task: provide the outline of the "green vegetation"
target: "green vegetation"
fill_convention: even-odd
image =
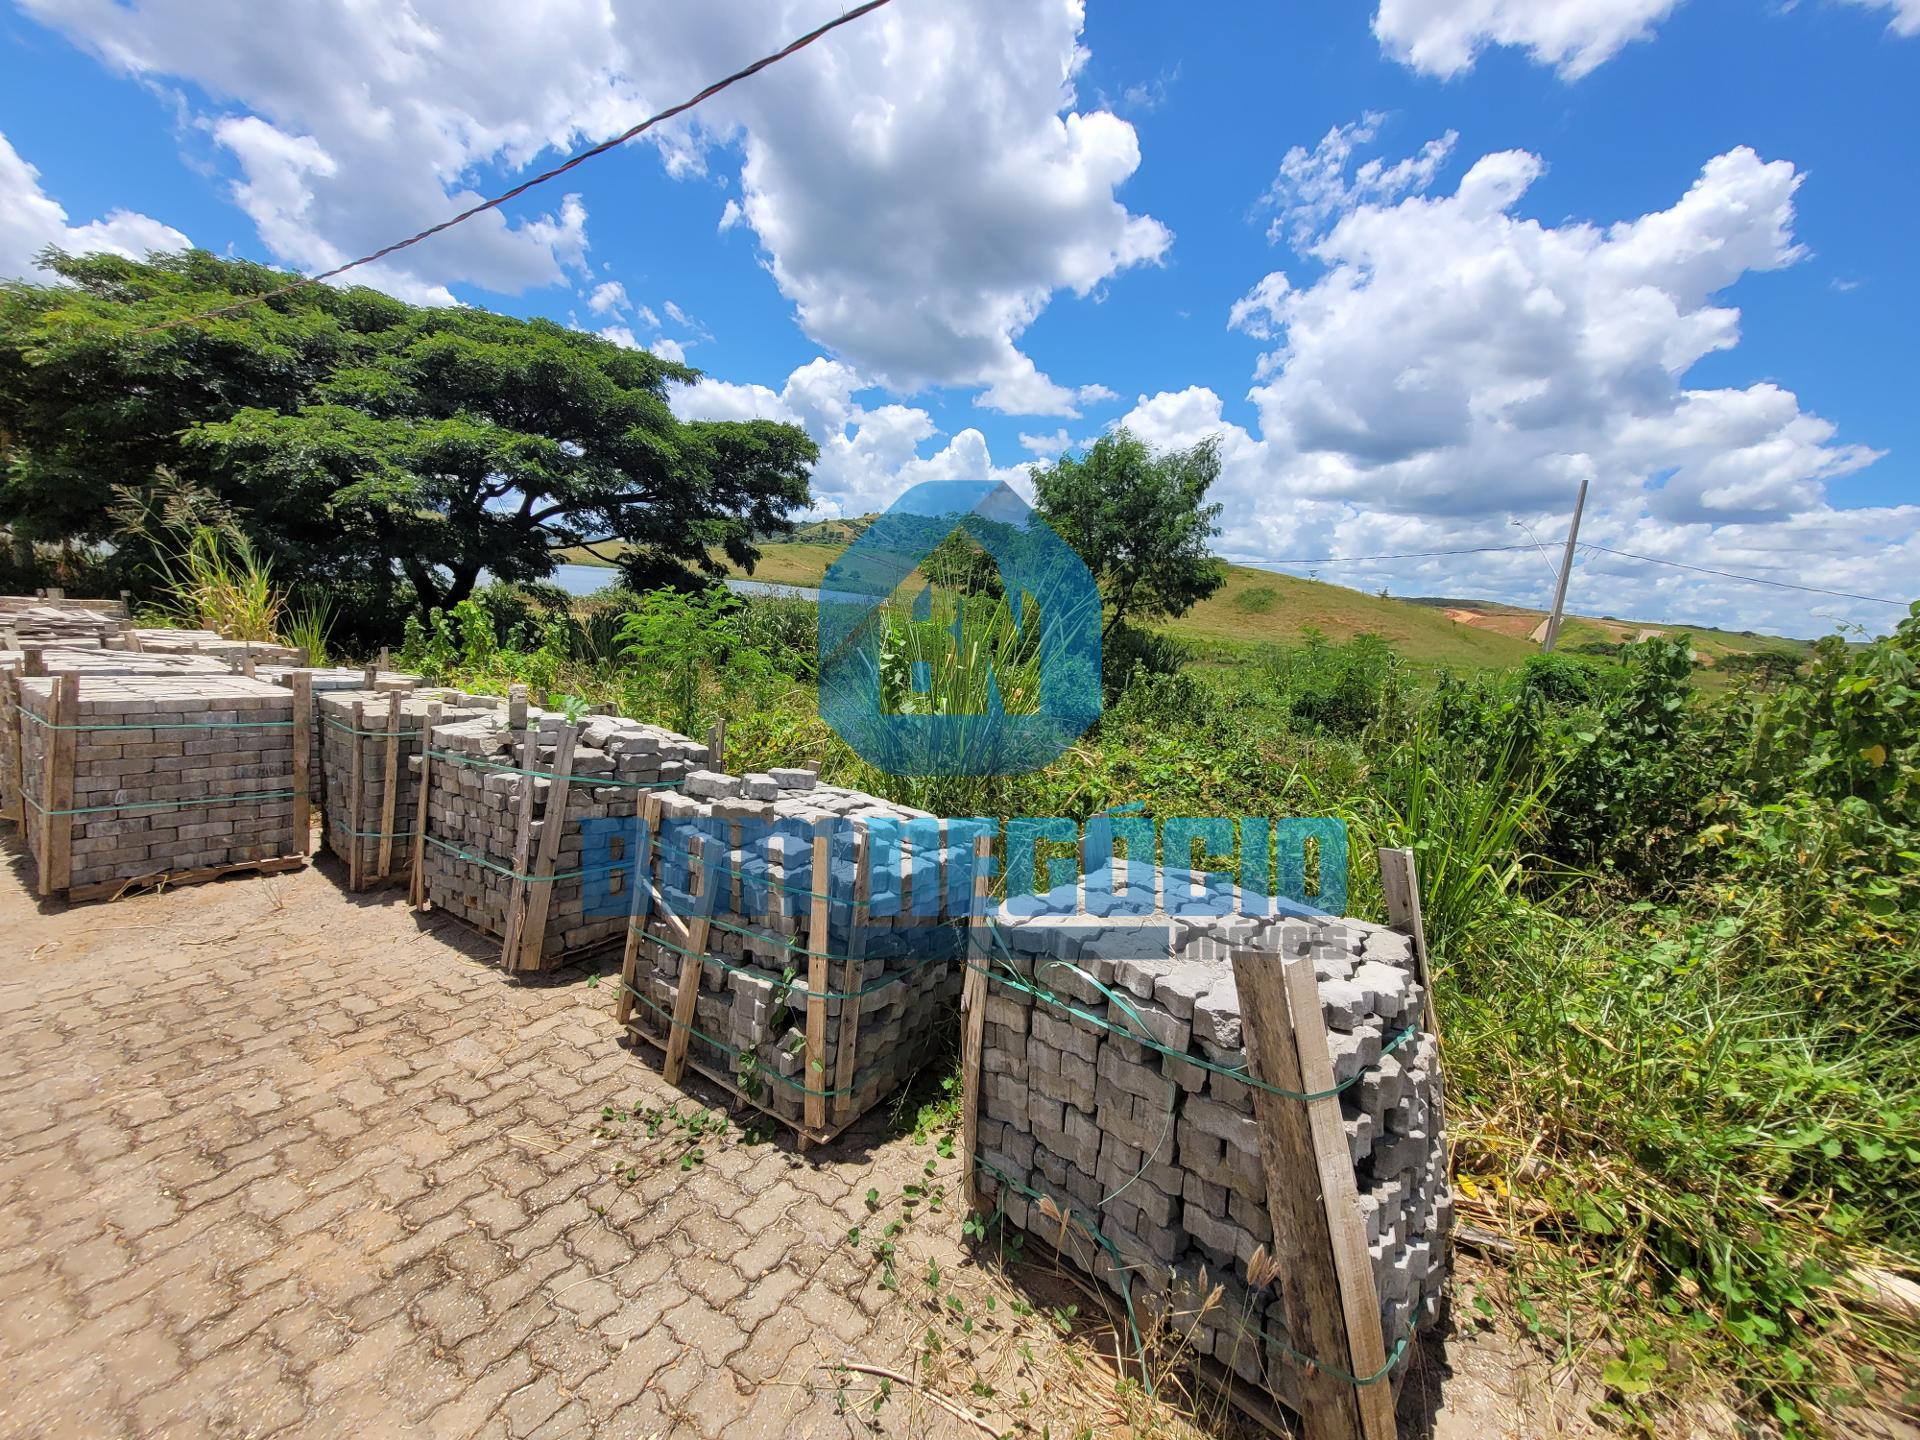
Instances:
[[[89,554],[100,589],[146,589],[146,556],[126,550],[116,512],[158,487],[184,488],[224,514],[292,585],[326,587],[358,641],[372,645],[403,609],[449,608],[467,598],[484,572],[504,581],[538,581],[551,573],[555,551],[606,538],[619,543],[630,584],[685,584],[755,560],[754,536],[783,532],[789,512],[809,501],[807,476],[817,448],[797,427],[769,422],[680,422],[666,404],[667,382],[692,380],[698,372],[544,320],[528,321],[463,307],[416,308],[369,289],[310,286],[191,326],[152,327],[283,286],[284,273],[192,250],[139,263],[105,255],[52,258],[60,284],[0,283],[0,519],[18,546],[50,541]]]
[[[372,292],[314,287],[203,326],[139,334],[144,325],[279,283],[276,273],[193,253],[140,266],[106,256],[59,262],[71,287],[0,286],[0,509],[22,574],[50,558],[105,589],[125,577],[180,620],[329,647],[338,622],[357,654],[401,634],[400,663],[475,690],[522,682],[572,714],[602,702],[695,736],[724,714],[732,771],[787,765],[939,813],[1085,817],[1135,803],[1150,817],[1332,815],[1348,824],[1351,913],[1379,913],[1378,845],[1416,850],[1436,966],[1459,1194],[1465,1219],[1513,1244],[1510,1262],[1474,1305],[1502,1303],[1542,1342],[1597,1373],[1610,1419],[1643,1434],[1674,1432],[1683,1402],[1710,1393],[1736,1405],[1748,1426],[1791,1434],[1844,1432],[1849,1403],[1897,1404],[1913,1386],[1914,1321],[1876,1305],[1862,1276],[1920,1266],[1920,605],[1889,637],[1812,646],[1582,620],[1552,657],[1526,640],[1534,612],[1454,601],[1408,602],[1210,560],[1212,449],[1159,458],[1116,436],[1041,478],[1041,501],[1105,585],[1105,714],[1044,770],[1017,776],[899,776],[868,766],[820,721],[814,607],[698,586],[722,571],[815,585],[864,522],[821,522],[782,541],[785,513],[804,499],[811,444],[786,426],[681,424],[664,407],[664,384],[693,372],[554,327],[465,311],[419,312]],[[990,669],[1011,709],[1030,703],[1034,631],[1015,629],[993,570],[957,543],[919,567],[929,603],[884,614],[878,664],[895,708],[977,713]],[[723,1122],[671,1112],[617,1117],[636,1159],[690,1170],[727,1137]],[[605,538],[629,585],[578,602],[539,582],[555,554]],[[897,1285],[892,1243],[906,1220],[881,1218],[875,1191],[864,1244]],[[920,1093],[917,1130],[949,1124],[949,1077],[930,1070]],[[933,1210],[943,1196],[915,1185],[901,1212]]]
[[[1221,469],[1217,440],[1209,438],[1186,450],[1156,454],[1122,427],[1102,435],[1081,457],[1065,453],[1053,465],[1032,471],[1039,516],[1078,552],[1094,576],[1106,605],[1105,637],[1127,623],[1180,616],[1219,589],[1224,580],[1209,548],[1222,507],[1204,502]]]
[[[1829,1431],[1842,1404],[1910,1384],[1911,1328],[1859,1301],[1849,1277],[1865,1267],[1912,1271],[1920,1236],[1920,854],[1920,606],[1893,636],[1860,646],[1824,641],[1807,670],[1773,691],[1702,697],[1685,640],[1633,644],[1621,660],[1539,655],[1508,672],[1426,678],[1377,636],[1256,652],[1257,664],[1135,672],[1084,741],[1044,771],[1013,777],[898,778],[868,768],[820,723],[809,683],[811,606],[789,601],[658,596],[643,602],[691,627],[727,612],[726,642],[704,650],[698,686],[654,698],[632,691],[617,660],[556,657],[567,687],[671,723],[729,713],[730,769],[813,763],[826,778],[946,812],[1084,816],[1134,800],[1150,815],[1337,814],[1350,825],[1353,912],[1378,908],[1377,845],[1414,846],[1436,959],[1462,1214],[1520,1247],[1496,1294],[1542,1342],[1603,1368],[1614,1418],[1651,1435],[1685,1397],[1717,1393],[1784,1433]],[[483,684],[554,673],[550,660],[501,646],[493,629],[472,637],[446,677]]]

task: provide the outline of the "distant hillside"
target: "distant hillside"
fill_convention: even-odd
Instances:
[[[1468,669],[1512,667],[1538,651],[1536,636],[1546,617],[1542,611],[1490,601],[1436,597],[1386,598],[1333,583],[1229,564],[1226,584],[1212,597],[1165,627],[1173,633],[1211,646],[1297,645],[1309,629],[1337,642],[1364,633],[1378,634],[1413,664]],[[759,540],[762,556],[751,578],[777,584],[817,587],[834,560],[869,527],[873,516],[803,523],[791,537]],[[1687,633],[1697,654],[1706,665],[1731,654],[1771,651],[1799,657],[1809,649],[1805,642],[1755,634],[1569,615],[1561,631],[1561,648],[1570,650],[1590,641],[1617,643],[1651,634]],[[603,563],[583,554],[564,557],[579,563]]]
[[[1811,650],[1809,642],[1748,631],[1736,632],[1709,627],[1624,620],[1614,616],[1598,617],[1569,615],[1562,624],[1559,647],[1568,650],[1596,642],[1614,645],[1660,635],[1687,634],[1697,659],[1708,666],[1730,655],[1771,652],[1798,658]],[[1441,610],[1458,623],[1536,642],[1543,632],[1549,612],[1495,602],[1441,597],[1410,597],[1407,603]]]

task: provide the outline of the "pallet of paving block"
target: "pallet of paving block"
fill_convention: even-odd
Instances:
[[[309,863],[306,855],[291,855],[181,871],[165,871],[69,888],[63,894],[68,903],[82,903],[103,900],[114,900],[139,891],[198,885],[237,874],[252,873],[271,875],[286,873],[304,868]]]
[[[688,1055],[683,1062],[685,1068],[696,1073],[728,1094],[736,1103],[736,1108],[745,1108],[784,1125],[794,1132],[802,1153],[813,1146],[831,1143],[863,1117],[858,1115],[818,1128],[808,1126],[803,1119],[793,1119],[763,1107],[740,1088],[735,1078]],[[627,1034],[659,1051],[664,1061],[667,1050],[667,1039],[645,1030],[636,1014],[626,1022]]]

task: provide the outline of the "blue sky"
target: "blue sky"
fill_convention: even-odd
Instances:
[[[421,246],[367,278],[411,299],[541,314],[684,357],[709,377],[675,401],[687,415],[777,415],[806,425],[824,445],[816,486],[823,514],[877,509],[915,479],[1005,475],[1124,421],[1158,445],[1222,437],[1223,552],[1242,558],[1331,557],[1559,540],[1579,477],[1593,485],[1585,536],[1616,549],[1875,596],[1912,596],[1920,544],[1913,485],[1920,426],[1907,350],[1920,318],[1911,258],[1920,194],[1906,141],[1920,130],[1920,0],[1526,0],[1387,0],[1368,6],[1080,6],[1068,0],[900,0],[722,98],[691,124],[601,158],[486,224]],[[417,2],[380,11],[300,0],[263,28],[240,0],[22,0],[0,18],[0,272],[22,275],[42,243],[124,250],[191,242],[308,271],[391,240],[665,104],[835,12],[815,0],[687,6]],[[1585,611],[1815,634],[1842,622],[1885,628],[1897,608],[1750,586],[1588,552],[1570,602]],[[1543,604],[1551,582],[1543,555],[1527,550],[1320,567],[1322,576],[1400,594],[1462,594]]]

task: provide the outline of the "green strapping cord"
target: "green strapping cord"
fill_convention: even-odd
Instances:
[[[140,810],[166,810],[195,806],[231,804],[249,801],[270,801],[294,798],[293,789],[249,794],[129,803],[117,805],[48,809],[35,797],[24,790],[20,791],[22,800],[43,815],[64,816],[119,813]]]
[[[1356,1388],[1373,1385],[1388,1377],[1405,1353],[1419,1328],[1416,1321],[1391,1349],[1383,1365],[1368,1377],[1358,1377],[1338,1366],[1325,1363],[1294,1348],[1266,1332],[1262,1326],[1238,1320],[1239,1328],[1279,1350],[1297,1362]],[[1048,1199],[1066,1217],[1082,1227],[1111,1258],[1117,1269],[1124,1272],[1129,1268],[1118,1249],[1099,1227],[1070,1206],[1061,1206],[1057,1200],[1008,1177],[977,1153],[974,1162],[1012,1189],[1033,1200]],[[1140,1364],[1143,1382],[1151,1395],[1153,1390],[1142,1338],[1136,1319],[1129,1285],[1124,1296],[1128,1318]],[[1005,1213],[1002,1205],[996,1209],[995,1220]]]
[[[883,977],[851,992],[824,990],[819,993],[822,1000],[860,999],[905,981],[914,971],[909,970]],[[696,958],[692,950],[646,930],[639,924],[629,920],[629,929],[638,931],[648,943],[655,944],[683,957]],[[719,956],[708,953],[696,957],[704,964],[710,965],[726,973],[757,973],[761,967],[735,965]],[[958,956],[928,956],[917,963],[915,970],[937,963],[958,963]],[[792,988],[802,995],[808,994],[804,986],[796,983]],[[849,958],[828,956],[829,960]]]
[[[422,837],[424,841],[461,859],[513,880],[531,883],[550,883],[579,878],[592,874],[609,874],[628,869],[627,862],[618,861],[602,866],[594,866],[542,876],[516,872],[481,855],[471,852],[435,836],[429,834]]]
[[[503,773],[555,780],[563,780],[589,788],[617,788],[637,790],[676,789],[679,781],[643,782],[622,780],[614,777],[594,777],[577,773],[563,774],[488,761],[451,752],[428,749],[425,753],[429,756],[455,765]]]
[[[25,719],[52,730],[68,732],[111,732],[164,730],[291,728],[295,721],[285,720],[214,722],[119,723],[107,724],[57,724],[16,704],[12,708]]]
[[[622,981],[620,988],[648,1007],[676,1028],[682,1029],[737,1061],[743,1052],[705,1034],[691,1025],[680,1021],[645,994]],[[858,1085],[824,1090],[812,1089],[776,1072],[755,1070],[755,1076],[776,1081],[805,1095],[831,1098],[855,1093]]]

